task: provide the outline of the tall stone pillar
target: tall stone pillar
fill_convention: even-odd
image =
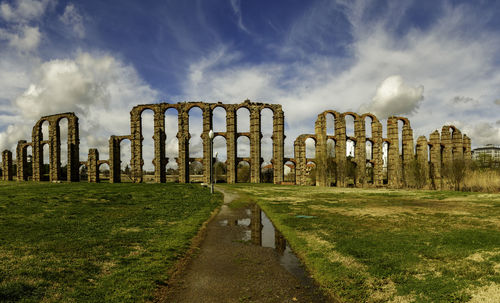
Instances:
[[[429,139],[429,143],[431,147],[430,154],[430,178],[432,188],[437,189],[442,189],[441,170],[441,166],[442,162],[441,155],[441,144],[440,135],[437,130],[430,134]]]
[[[373,171],[374,180],[373,181],[375,186],[380,187],[378,186],[383,186],[383,149],[382,128],[382,124],[378,121],[372,120],[371,126],[372,130],[372,160],[374,164]]]
[[[68,143],[67,152],[67,180],[73,182],[79,181],[80,174],[79,173],[80,162],[79,159],[79,125],[78,118],[73,113],[68,119],[68,136],[67,145]]]
[[[212,130],[212,110],[209,106],[205,106],[202,110],[203,110],[203,131],[201,136],[203,144],[203,179],[205,183],[210,183],[210,173],[211,169],[210,164],[210,158],[214,156],[211,154],[211,150],[210,148],[212,139],[210,139],[209,134],[210,130]]]
[[[402,136],[403,136],[402,141],[402,168],[403,172],[402,176],[404,179],[404,183],[407,187],[409,179],[411,181],[411,168],[412,162],[415,158],[414,151],[413,132],[411,128],[408,120],[406,120],[403,127]]]
[[[179,147],[178,150],[178,161],[179,179],[179,183],[189,183],[189,142],[190,138],[189,129],[189,114],[184,103],[182,106],[179,106],[178,113],[178,133],[177,135]]]
[[[12,157],[12,152],[8,150],[4,150],[2,153],[2,179],[5,181],[11,181],[13,180],[13,176]]]
[[[226,134],[227,156],[226,168],[227,174],[227,183],[231,184],[236,183],[237,157],[237,138],[236,133],[237,117],[234,105],[227,105],[225,109],[226,109]]]
[[[307,183],[306,169],[307,165],[306,152],[305,138],[301,135],[295,140],[294,145],[294,152],[296,164],[295,173],[296,171],[296,185],[306,185]]]
[[[272,137],[273,143],[273,168],[274,174],[273,178],[274,180],[274,184],[282,184],[284,177],[284,141],[285,137],[284,130],[284,114],[280,106],[276,106],[273,111],[274,112],[273,119],[273,133]]]
[[[250,108],[250,162],[251,167],[250,178],[251,183],[260,183],[261,177],[261,140],[262,136],[261,129],[261,120],[260,107],[253,105]]]
[[[316,185],[326,187],[324,186],[329,186],[329,182],[327,182],[327,167],[329,159],[328,160],[327,144],[326,123],[326,119],[324,113],[318,115],[315,124],[316,145],[315,148],[316,172]]]
[[[458,129],[455,129],[452,135],[452,142],[453,148],[452,152],[453,156],[453,160],[464,160],[463,137],[461,133]]]
[[[16,151],[17,173],[17,181],[26,181],[27,179],[27,156],[26,151],[27,147],[27,142],[24,140],[19,140],[17,146]]]
[[[166,165],[167,160],[165,156],[165,143],[166,139],[165,126],[165,112],[158,107],[154,113],[154,137],[153,135],[154,143],[154,154],[155,156],[153,162],[154,162],[155,178],[154,176],[155,183],[166,183]]]
[[[131,118],[130,124],[131,128],[131,167],[132,179],[134,183],[138,183],[142,182],[142,177],[143,173],[142,170],[143,166],[142,147],[143,136],[142,135],[142,129],[141,112],[135,108],[130,112]]]
[[[463,156],[465,161],[468,162],[472,160],[471,147],[471,142],[470,138],[466,135],[464,133],[463,138]]]
[[[87,165],[88,182],[92,183],[96,183],[99,182],[99,172],[98,168],[99,154],[97,149],[93,148],[89,149]],[[116,183],[112,176],[110,175],[110,182],[112,183]],[[113,172],[113,169],[110,167],[110,174],[114,173]],[[111,158],[111,151],[110,153],[110,160]],[[110,166],[111,166],[111,160],[110,162]]]
[[[395,117],[389,117],[387,121],[387,133],[389,141],[388,156],[388,162],[387,166],[388,172],[388,186],[392,188],[397,188],[401,187],[402,172],[401,165],[401,159],[399,151],[398,119]]]
[[[422,178],[425,180],[425,184],[426,188],[428,186],[429,174],[428,148],[428,144],[427,140],[425,136],[421,136],[417,139],[416,152],[416,158],[418,165],[419,163],[418,168],[421,170],[418,172],[418,178]],[[417,183],[421,183],[419,182],[423,180],[416,180]]]
[[[49,170],[50,181],[59,181],[60,179],[61,158],[60,154],[60,128],[57,120],[51,119],[49,122],[49,145],[50,151],[49,149],[50,161],[50,172]]]
[[[344,115],[339,115],[335,120],[335,134],[337,138],[337,141],[335,145],[335,152],[337,168],[337,187],[346,187],[347,168],[346,147],[346,130],[345,119]]]
[[[110,176],[110,180],[109,178],[110,183],[121,183],[121,161],[120,140],[115,136],[111,136],[109,140],[109,156]],[[97,161],[99,160],[97,157],[95,166],[97,171]],[[90,158],[90,149],[89,151],[89,160]],[[90,172],[89,173],[89,179],[90,177]],[[90,178],[89,181],[90,183]],[[90,167],[89,170],[90,171]]]
[[[453,159],[453,148],[452,135],[450,134],[450,130],[449,126],[443,126],[441,134],[441,144],[443,148],[442,153],[442,164],[446,166],[450,164]]]
[[[366,182],[365,178],[366,172],[366,138],[365,121],[359,117],[355,117],[354,128],[355,135],[356,139],[355,154],[356,171],[357,169],[356,176],[357,176],[355,185],[358,187],[362,187]]]

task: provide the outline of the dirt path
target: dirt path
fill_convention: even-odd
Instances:
[[[174,280],[170,281],[164,293],[162,302],[176,303],[181,302],[306,302],[328,302],[317,288],[300,280],[280,265],[279,256],[275,249],[251,244],[248,238],[250,226],[249,210],[243,209],[233,210],[227,206],[236,196],[232,193],[224,191],[224,204],[214,219],[208,224],[206,237],[202,243],[199,252],[186,267]],[[238,220],[247,224],[237,224]]]

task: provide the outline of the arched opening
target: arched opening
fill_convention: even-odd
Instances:
[[[273,149],[273,143],[270,135],[266,135],[261,141],[261,156],[263,160],[261,167],[261,183],[273,183],[274,179],[274,167],[272,163]]]
[[[365,137],[368,138],[373,138],[373,134],[372,125],[373,121],[372,117],[368,116],[365,116],[364,123],[365,121]]]
[[[214,159],[213,167],[214,171],[214,179],[215,183],[223,183],[227,182],[227,168],[226,164],[227,158],[227,145],[226,139],[222,136],[217,136],[213,139]]]
[[[190,161],[189,166],[189,177],[190,183],[199,183],[203,182],[203,166],[201,162],[196,160],[192,161]]]
[[[306,165],[306,174],[308,181],[308,185],[316,186],[317,174],[316,163],[312,161],[308,161]]]
[[[389,143],[385,141],[384,141],[382,145],[382,158],[383,162],[382,173],[383,184],[388,184],[388,157]]]
[[[365,141],[366,149],[366,160],[373,160],[373,145],[372,141],[368,140]]]
[[[404,121],[400,120],[398,120],[398,142],[399,154],[402,155],[403,153],[403,133]]]
[[[262,163],[260,172],[261,174],[261,183],[273,183],[273,176],[274,172],[273,168],[273,164],[269,163]]]
[[[99,182],[109,182],[110,173],[110,169],[108,164],[106,163],[100,163],[102,164],[98,164],[99,180]]]
[[[46,120],[42,122],[41,127],[42,136],[41,140],[44,141],[50,140],[49,139],[49,121]]]
[[[143,168],[142,166],[143,174],[143,182],[150,182],[154,181],[154,170],[155,170],[153,161],[154,159],[154,111],[150,109],[145,109],[141,114],[141,125],[143,141],[142,142],[142,152]]]
[[[198,107],[194,107],[189,110],[189,132],[191,136],[189,143],[189,158],[203,158],[203,144],[202,140],[201,135],[203,131],[203,114],[202,110]]]
[[[262,134],[261,143],[261,156],[263,160],[263,165],[261,172],[261,181],[267,183],[268,177],[273,174],[274,170],[271,162],[273,155],[273,143],[272,139],[273,129],[273,118],[274,114],[272,110],[268,108],[266,108],[261,111],[261,130]],[[268,168],[264,170],[264,166]]]
[[[41,168],[41,176],[40,176],[42,181],[49,181],[50,179],[50,162],[49,158],[50,151],[49,144],[47,143],[42,143],[42,147],[41,148],[43,151],[42,158],[43,160]]]
[[[353,159],[356,157],[355,150],[355,145],[356,145],[355,141],[351,140],[352,139],[347,139],[346,142],[346,157],[349,159]]]
[[[308,159],[314,159],[316,155],[316,143],[315,139],[311,138],[307,138],[305,141],[306,157]]]
[[[284,165],[284,182],[292,184],[295,184],[296,182],[296,168],[295,163],[291,161],[287,161]]]
[[[328,113],[325,115],[326,125],[326,131],[327,135],[334,136],[335,134],[335,117],[332,113]]]
[[[32,147],[33,146],[29,145],[25,147],[25,151],[27,162],[27,164],[25,168],[24,168],[26,172],[27,180],[32,180],[33,176],[33,156]]]
[[[131,164],[130,166],[131,160],[131,144],[130,140],[126,139],[124,139],[120,141],[120,158],[121,182],[132,182],[132,177]]]
[[[68,120],[67,118],[63,118],[58,121],[58,123],[60,131],[60,170],[59,174],[60,176],[60,180],[64,180],[67,181],[68,179],[67,173],[68,155]]]
[[[237,182],[240,183],[249,183],[250,181],[250,164],[246,161],[240,161],[237,166]]]
[[[351,115],[346,115],[345,118],[346,136],[349,137],[354,137],[355,135],[355,117],[354,117]]]
[[[367,162],[366,164],[365,171],[365,179],[368,184],[373,184],[374,182],[374,172],[373,165],[371,162]]]
[[[178,157],[178,148],[179,148],[177,135],[178,131],[178,113],[177,109],[173,108],[168,108],[165,112],[165,132],[166,136],[165,147],[165,155],[168,160],[166,164],[166,168],[167,182],[178,182],[178,178],[179,176],[177,159]]]
[[[243,107],[241,107],[236,111],[237,123],[237,132],[249,132],[250,130],[250,113],[248,109]]]
[[[326,171],[327,182],[330,186],[335,185],[336,185],[337,180],[337,166],[335,160],[335,141],[332,139],[327,139],[327,156]]]
[[[88,182],[88,168],[86,164],[80,164],[79,169],[79,178],[80,182]]]
[[[226,109],[220,106],[218,106],[213,109],[212,114],[212,128],[214,132],[226,132]]]
[[[240,158],[249,158],[250,156],[250,139],[246,136],[239,136],[237,140],[237,157]]]

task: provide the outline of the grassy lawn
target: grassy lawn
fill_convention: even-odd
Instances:
[[[174,263],[189,247],[190,241],[210,214],[221,202],[221,194],[210,196],[209,190],[196,185],[162,184],[92,184],[84,183],[62,184],[1,182],[0,187],[0,301],[42,302],[140,302],[152,299],[157,288],[166,281],[168,271]]]
[[[236,190],[260,205],[289,241],[292,247],[320,283],[329,293],[346,302],[500,302],[500,194],[471,193],[435,191],[372,190],[260,185],[227,186],[228,190]],[[313,217],[297,217],[299,214]]]

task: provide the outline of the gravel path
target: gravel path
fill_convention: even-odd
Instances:
[[[219,188],[224,194],[224,204],[214,219],[208,224],[205,237],[197,254],[179,275],[171,281],[163,292],[161,302],[177,303],[182,302],[215,302],[219,303],[224,302],[328,302],[317,288],[300,280],[293,275],[280,265],[278,253],[274,249],[251,244],[244,236],[250,234],[249,227],[236,224],[236,220],[249,218],[248,211],[241,209],[233,210],[227,206],[236,196]]]

